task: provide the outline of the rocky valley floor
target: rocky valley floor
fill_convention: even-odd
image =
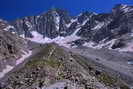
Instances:
[[[103,70],[97,68],[97,64],[99,67],[101,64],[96,63],[92,61],[92,58],[87,57],[75,52],[74,51],[76,50],[72,49],[70,51],[70,49],[58,46],[57,44],[47,44],[43,45],[33,45],[35,46],[30,48],[33,50],[34,50],[33,55],[25,60],[24,62],[16,67],[10,72],[0,81],[1,83],[1,89],[58,89],[56,88],[61,89],[130,89],[127,83],[121,80],[121,79],[111,75],[109,73],[110,70],[107,71]],[[102,67],[100,68],[105,68],[106,70],[106,67]],[[76,51],[79,52],[81,51]]]

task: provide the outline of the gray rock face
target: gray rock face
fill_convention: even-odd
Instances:
[[[27,37],[32,37],[31,33],[30,32],[30,31],[34,31],[34,30],[38,32],[44,36],[44,37],[48,37],[53,39],[54,38],[58,36],[67,36],[72,34],[77,28],[79,26],[82,24],[83,24],[84,21],[92,16],[92,13],[86,12],[81,15],[74,18],[70,16],[69,16],[68,12],[67,12],[63,10],[57,9],[53,9],[49,11],[48,12],[38,16],[24,17],[26,18],[15,20],[17,21],[12,22],[12,26],[13,24],[15,28],[17,28],[18,35],[19,34],[24,34],[26,38]]]
[[[129,12],[127,12],[123,13],[121,9],[122,7],[122,5],[118,6],[117,6],[113,9],[111,13],[107,14],[99,14],[92,17],[91,20],[86,23],[86,25],[84,25],[81,29],[78,34],[80,36],[82,36],[89,39],[93,41],[98,42],[106,38],[108,38],[108,40],[115,38],[121,37],[121,36],[132,32],[132,27],[133,29],[132,25],[133,25],[132,21],[132,17],[133,11]],[[126,6],[125,5],[125,9],[127,9],[130,7]]]
[[[22,35],[22,34],[26,37],[30,37],[30,38],[34,37],[31,33],[32,31],[36,31],[45,37],[47,37],[53,39],[59,36],[65,37],[68,36],[72,35],[74,33],[81,38],[77,40],[82,40],[82,42],[80,42],[80,45],[84,44],[86,42],[92,42],[96,44],[94,45],[99,45],[102,41],[102,44],[106,44],[106,43],[111,41],[115,38],[117,42],[114,42],[114,44],[113,48],[119,48],[121,44],[126,45],[127,45],[127,41],[128,39],[129,43],[133,40],[132,34],[133,30],[132,31],[133,25],[133,6],[129,6],[120,4],[114,7],[110,13],[104,13],[98,14],[87,12],[82,13],[78,16],[74,17],[70,16],[66,11],[58,9],[53,9],[41,15],[36,16],[26,17],[22,19],[19,19],[11,23],[17,30],[13,29],[20,35]],[[76,43],[74,42],[77,46],[78,45],[76,40]],[[79,29],[76,33],[74,32],[78,29]]]
[[[69,32],[70,34],[70,31],[68,31],[70,29],[67,29],[66,24],[68,24],[70,22],[70,18],[71,18],[66,11],[55,9],[52,10],[47,12],[47,13],[37,16],[26,17],[22,19],[17,20],[12,24],[18,29],[18,33],[20,34],[24,34],[27,37],[32,37],[31,33],[29,32],[34,30],[36,31],[43,35],[45,37],[54,38],[58,36],[59,35],[65,36],[67,31],[68,33]]]

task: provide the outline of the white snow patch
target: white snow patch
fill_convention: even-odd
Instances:
[[[59,33],[65,34],[66,32],[67,31],[62,31]]]
[[[26,25],[28,26],[29,30],[33,27],[32,26],[30,22],[28,21],[26,21]]]
[[[122,4],[121,7],[122,5],[121,9],[123,9],[127,7],[127,5]]]
[[[77,21],[77,17],[76,19],[71,19],[71,21],[68,25],[67,23],[66,26],[68,29],[72,24],[73,23]]]
[[[96,49],[100,49],[104,47],[105,47],[111,50],[115,50],[121,52],[133,52],[133,42],[127,43],[127,46],[123,48],[112,49],[113,44],[114,45],[117,40],[118,39],[113,39],[105,43],[106,39],[103,40],[98,44],[95,43],[90,41],[91,42],[87,42],[83,44],[83,46],[88,47],[95,48]]]
[[[108,49],[112,49],[112,47],[115,43],[117,39],[113,39],[109,41],[108,42],[99,44],[96,46],[95,47],[95,48],[100,49],[104,47],[107,47]]]
[[[79,17],[83,15],[83,13],[81,13],[77,16]]]
[[[56,30],[59,31],[60,17],[58,15],[56,18],[55,16],[56,24]]]
[[[63,37],[59,36],[53,39],[51,39],[47,37],[43,38],[43,36],[37,32],[35,31],[30,32],[32,33],[33,37],[34,38],[26,38],[29,40],[35,42],[44,44],[45,43],[53,43],[53,42],[58,44],[62,46],[69,47],[70,47],[69,41],[70,42],[80,39],[80,37],[79,37],[74,34],[69,36]]]
[[[4,77],[4,75],[13,69],[13,66],[7,65],[5,69],[4,68],[2,72],[0,72],[0,78]]]
[[[58,82],[60,83],[56,83],[48,87],[44,87],[41,89],[64,89],[64,88],[66,84],[65,82]]]
[[[53,11],[54,20],[56,25],[56,31],[59,31],[60,17],[59,14],[55,11]]]
[[[77,33],[81,28],[77,28],[72,35],[75,36]]]
[[[115,43],[117,39],[111,39],[113,40],[106,42],[108,43],[103,44],[103,46],[109,45],[108,48],[111,49],[112,49],[112,47]]]
[[[133,11],[133,9],[129,8],[125,8],[124,10],[125,14],[126,12],[130,12]]]
[[[98,13],[93,12],[94,15],[98,15]]]
[[[61,46],[66,46],[64,47],[70,48],[71,46],[70,42],[80,39],[81,38],[75,35],[70,35],[72,36],[62,37],[57,39],[52,42],[54,42]]]
[[[103,26],[104,26],[104,22],[100,22],[102,23],[98,23],[93,29],[92,27],[92,30],[99,29]]]
[[[89,19],[87,19],[81,24],[83,25],[79,25],[75,31],[72,35],[75,36],[76,36],[76,35],[81,28],[81,26],[82,26],[86,24]]]
[[[23,51],[24,55],[22,55],[22,57],[16,61],[16,65],[20,64],[21,63],[32,54],[32,51],[27,52]],[[12,70],[15,66],[6,65],[6,68],[2,70],[4,71],[0,72],[0,78],[4,77],[5,75],[6,74]]]
[[[17,34],[15,32],[11,32],[13,34]]]
[[[22,55],[22,57],[16,61],[16,65],[17,65],[21,63],[27,58],[32,55],[32,51],[29,51],[28,53],[24,51],[23,50],[24,55]]]
[[[43,35],[42,35],[36,31],[31,31],[31,33],[33,37],[34,38],[26,38],[32,41],[37,41],[38,42],[42,41],[43,37]],[[22,34],[22,36],[23,36],[23,35]]]
[[[133,42],[129,42],[131,43],[128,43],[126,47],[119,49],[117,49],[121,52],[133,52]]]
[[[94,47],[95,43],[90,41],[91,42],[87,42],[83,44],[83,46],[87,47],[96,48]]]
[[[124,13],[130,12],[133,11],[133,8],[129,6],[125,5],[122,5],[121,10],[125,12]]]
[[[67,26],[65,27],[69,28],[70,27],[72,23],[70,23],[65,25]]]
[[[86,19],[82,24],[82,26],[86,24],[88,20],[89,22],[89,19]]]
[[[12,29],[10,28],[14,29],[14,27],[10,25],[8,26],[2,30],[9,31],[9,29]]]
[[[77,19],[71,19],[71,23],[73,23],[77,21],[79,19],[75,18]]]
[[[23,34],[21,34],[20,37],[25,38],[25,35]]]
[[[88,47],[95,48],[96,49],[100,49],[104,47],[106,47],[110,49],[112,49],[112,47],[117,39],[112,39],[112,40],[105,43],[101,43],[97,44],[93,42],[87,42],[83,44],[83,46]],[[106,40],[105,38],[104,40]]]
[[[33,38],[27,38],[28,40],[39,43],[51,43],[53,39],[51,39],[47,37],[44,38],[43,35],[42,35],[39,33],[35,31],[33,32],[31,32],[33,36]]]
[[[39,18],[42,16],[39,15],[35,17]]]
[[[68,25],[67,23],[66,26],[68,29],[72,24],[73,23],[77,21],[79,19],[75,18],[77,19],[71,19],[71,21]],[[90,18],[86,19],[82,24],[79,24],[79,27],[85,25],[86,23],[89,19]]]
[[[41,38],[37,38],[33,37],[34,38],[27,38],[28,40],[39,43],[49,43],[49,41],[52,40],[46,37],[44,38],[39,37]]]
[[[31,31],[31,33],[34,37],[35,38],[43,38],[43,35],[42,35],[36,31]]]

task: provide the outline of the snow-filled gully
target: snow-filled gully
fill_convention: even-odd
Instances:
[[[2,70],[4,71],[0,72],[0,78],[3,78],[5,75],[6,74],[12,70],[13,68],[21,63],[27,58],[32,55],[32,51],[28,51],[28,52],[23,51],[24,54],[23,54],[21,58],[16,61],[16,65],[14,66],[6,65],[6,68]]]

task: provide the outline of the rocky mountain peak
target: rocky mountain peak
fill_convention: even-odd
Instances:
[[[117,43],[121,41],[115,42],[113,41],[115,40],[124,39],[123,35],[124,36],[128,34],[133,34],[130,32],[133,32],[132,29],[133,22],[132,21],[133,11],[132,13],[133,7],[131,6],[121,4],[117,4],[112,10],[112,12],[108,13],[103,13],[97,14],[89,12],[84,12],[74,18],[72,16],[71,17],[67,11],[59,9],[52,9],[45,13],[37,16],[26,17],[22,19],[17,20],[12,23],[11,23],[17,30],[14,29],[19,35],[27,39],[27,38],[31,40],[31,41],[38,42],[38,40],[40,40],[39,43],[56,42],[64,45],[65,40],[62,43],[62,39],[71,41],[70,38],[77,44],[74,45],[81,44],[79,45],[84,45],[84,43],[88,43],[90,42],[94,44],[90,46],[93,47],[94,45],[100,48],[103,47],[111,47],[109,46],[111,43],[116,44],[114,43],[119,44]],[[132,40],[131,36],[128,36],[130,40],[131,38]],[[74,43],[72,42],[68,42],[72,44]],[[124,44],[126,45],[125,41]],[[69,45],[67,44],[65,44],[65,45]],[[100,47],[99,46],[100,43]]]
[[[92,13],[87,11],[82,13],[78,16],[77,17],[78,21],[81,25],[85,20],[89,19],[88,20],[93,16],[96,14],[94,13]]]
[[[113,8],[113,12],[120,13],[124,13],[122,14],[127,13],[128,13],[132,11],[133,11],[133,6],[129,6],[124,4],[118,4]]]

